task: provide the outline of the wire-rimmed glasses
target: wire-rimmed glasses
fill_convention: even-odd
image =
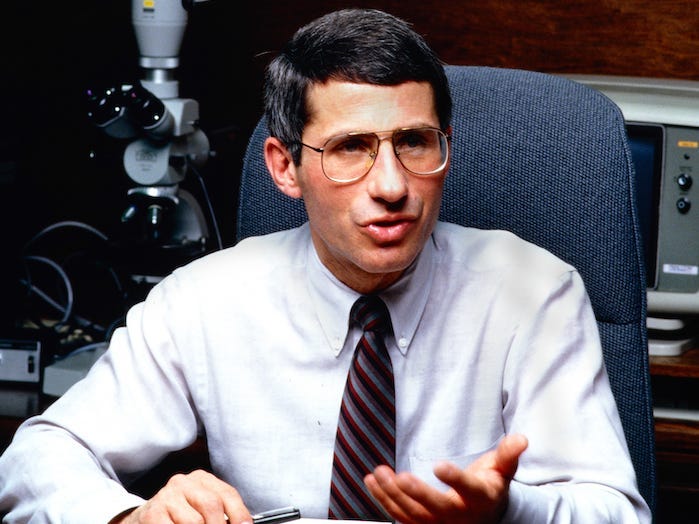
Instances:
[[[300,144],[321,154],[321,164],[324,175],[333,182],[346,183],[357,181],[367,174],[373,166],[382,140],[390,139],[397,159],[406,170],[416,175],[422,176],[438,174],[446,167],[449,155],[449,136],[440,129],[432,127],[421,127],[417,128],[406,128],[382,132],[360,132],[343,134],[329,138],[322,147],[315,147],[304,143]],[[378,135],[390,133],[382,138]]]

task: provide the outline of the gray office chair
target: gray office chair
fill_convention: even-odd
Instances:
[[[646,305],[643,257],[635,199],[635,178],[622,115],[616,106],[594,90],[559,77],[527,71],[465,66],[447,66],[453,98],[453,156],[445,190],[441,219],[478,228],[506,229],[544,247],[576,267],[586,284],[600,329],[606,364],[643,497],[655,509],[654,431],[645,323]],[[237,221],[237,239],[297,226],[306,219],[302,203],[285,197],[273,186],[263,161],[262,144],[268,132],[261,121],[252,135],[243,165]]]

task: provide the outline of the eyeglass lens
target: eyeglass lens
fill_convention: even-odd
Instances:
[[[338,181],[351,181],[362,177],[370,170],[377,155],[381,139],[374,133],[343,134],[332,138],[323,146],[322,165],[327,178]],[[393,149],[403,167],[414,174],[423,175],[433,174],[439,171],[445,166],[448,154],[447,136],[439,130],[432,128],[396,130],[392,136]]]

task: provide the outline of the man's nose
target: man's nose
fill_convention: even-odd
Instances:
[[[369,179],[369,192],[372,197],[390,202],[395,202],[407,195],[408,183],[405,170],[395,153],[390,137],[387,137],[380,140],[376,154],[374,164],[368,175]]]

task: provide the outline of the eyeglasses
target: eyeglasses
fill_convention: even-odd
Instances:
[[[450,137],[439,129],[430,127],[396,129],[388,136],[381,138],[378,133],[349,133],[329,138],[322,147],[314,147],[301,142],[301,145],[321,154],[321,165],[323,172],[328,179],[340,183],[349,183],[358,180],[367,174],[373,166],[382,140],[391,139],[394,153],[401,164],[407,171],[420,176],[439,174],[446,166],[449,154],[448,144]],[[380,134],[390,133],[387,131]]]

